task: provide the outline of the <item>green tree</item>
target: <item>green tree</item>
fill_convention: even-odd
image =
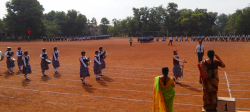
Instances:
[[[43,13],[44,9],[42,5],[36,0],[12,0],[7,2],[6,3],[7,13],[5,21],[7,31],[11,31],[15,33],[15,38],[16,40],[19,35],[25,36],[23,35],[27,35],[27,30],[28,28],[31,32],[32,37],[31,38],[37,37],[44,34],[43,30],[44,28],[42,20]]]
[[[96,18],[94,16],[91,20],[91,23],[97,24]]]
[[[102,24],[101,28],[101,32],[104,34],[107,34],[108,24],[109,26],[109,20],[105,17],[104,16],[101,20],[101,24]]]
[[[223,35],[227,35],[228,33],[228,32],[225,28],[227,24],[229,17],[230,16],[223,13],[218,16],[216,21],[215,21],[217,29],[217,32],[218,30],[220,34]]]

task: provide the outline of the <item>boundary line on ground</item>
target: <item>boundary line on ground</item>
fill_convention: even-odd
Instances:
[[[227,76],[226,71],[224,71],[226,77],[228,89],[229,91],[230,98],[232,98],[230,87],[229,82]]]

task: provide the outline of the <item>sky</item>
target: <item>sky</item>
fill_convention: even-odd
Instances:
[[[249,0],[176,0],[172,1],[168,0],[38,0],[45,10],[44,13],[48,13],[52,10],[58,11],[62,11],[67,12],[67,10],[74,9],[82,14],[84,14],[87,18],[91,20],[94,16],[97,20],[98,24],[100,23],[101,19],[101,18],[105,17],[110,20],[110,24],[114,18],[119,19],[124,19],[128,16],[133,16],[133,12],[132,9],[133,7],[138,8],[147,6],[148,7],[156,7],[160,5],[163,5],[163,7],[167,7],[168,2],[173,2],[177,4],[178,4],[178,9],[182,9],[185,8],[195,10],[193,9],[200,8],[205,8],[209,11],[221,13],[230,14],[234,13],[237,9],[242,9],[248,6],[250,2]],[[7,12],[6,10],[5,3],[11,0],[0,0],[0,18],[3,18]]]

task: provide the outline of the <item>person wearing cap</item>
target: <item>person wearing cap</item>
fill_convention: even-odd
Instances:
[[[55,70],[55,74],[58,74],[58,70],[57,72],[58,67],[60,67],[59,58],[58,60],[59,54],[58,50],[57,52],[57,47],[54,47],[53,57],[52,60],[52,64]]]
[[[204,52],[204,46],[202,44],[202,40],[201,42],[200,40],[199,45],[198,44],[195,50],[195,54],[196,52],[198,57],[198,62],[201,62],[203,60]]]
[[[13,70],[14,65],[15,67],[15,63],[10,61],[10,59],[13,55],[15,53],[11,52],[11,47],[7,47],[7,52],[6,50],[5,56],[7,57],[6,64],[7,62],[8,73],[11,74],[9,73],[14,73]]]
[[[19,57],[17,59],[19,70],[22,71],[21,67],[23,66],[22,55],[23,55],[21,49],[21,47],[18,47],[18,52],[16,52],[16,56]]]
[[[85,56],[86,52],[84,51],[81,52],[81,57],[79,58],[80,62],[80,76],[82,83],[82,84],[86,84],[85,79],[85,78],[90,76],[89,70],[88,65],[89,67],[89,63],[87,62],[91,61]]]
[[[102,72],[102,69],[105,69],[106,67],[105,61],[104,60],[106,57],[104,53],[103,52],[103,47],[101,47],[103,46],[99,47],[99,54],[98,54],[100,58],[100,62],[102,63],[101,68],[101,76],[104,76]]]
[[[94,74],[96,75],[96,79],[99,80],[100,80],[99,76],[97,75],[101,74],[101,66],[102,64],[100,60],[100,55],[97,54],[100,52],[96,51],[95,50],[94,63],[94,68],[93,66],[94,70]]]
[[[174,67],[173,68],[173,73],[176,84],[180,84],[179,80],[178,82],[178,77],[181,77],[182,75],[181,69],[180,66],[185,66],[183,65],[182,65],[178,62],[187,63],[184,59],[182,60],[180,60],[178,54],[178,50],[174,50],[176,51],[173,51],[174,55],[173,60]]]
[[[45,74],[45,70],[48,70],[49,68],[48,64],[47,64],[45,59],[48,59],[47,52],[46,54],[46,49],[44,48],[43,47],[42,52],[40,55],[41,61],[41,67],[42,73],[44,76],[48,76]]]
[[[22,56],[23,65],[23,69],[22,73],[23,73],[25,78],[27,79],[25,80],[29,80],[27,76],[27,74],[31,74],[32,73],[31,68],[29,61],[29,58],[28,51],[25,51],[23,57]]]
[[[131,36],[129,42],[130,42],[130,46],[132,46],[132,43],[133,41]]]
[[[173,40],[172,36],[170,37],[169,38],[169,44],[167,45],[170,45],[170,43],[172,47],[172,42]]]

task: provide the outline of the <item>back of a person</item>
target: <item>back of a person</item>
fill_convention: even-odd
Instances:
[[[171,77],[166,83],[166,85],[163,84],[163,80],[160,80],[160,85],[162,92],[163,97],[167,108],[168,110],[168,112],[173,112],[173,107],[172,109],[173,105],[173,100],[175,96],[174,86],[173,86],[175,83],[173,78]]]

